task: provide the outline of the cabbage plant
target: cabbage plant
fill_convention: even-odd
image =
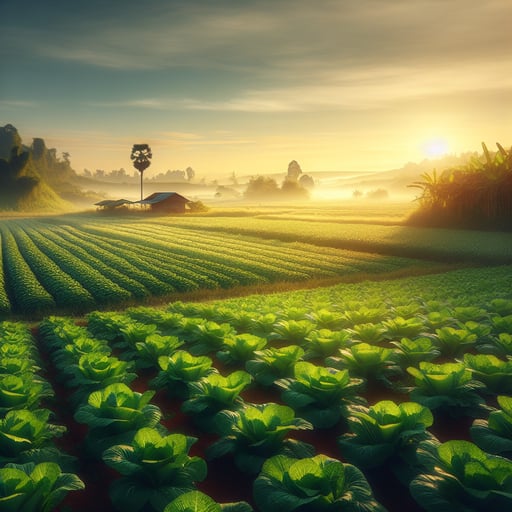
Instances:
[[[212,321],[203,320],[190,323],[190,328],[187,332],[187,338],[191,343],[189,350],[192,355],[202,355],[222,349],[226,338],[236,334],[233,328],[227,323],[218,324]]]
[[[112,351],[108,344],[104,341],[89,337],[81,336],[72,343],[65,344],[62,347],[55,350],[52,355],[52,360],[55,365],[64,376],[64,381],[73,373],[74,369],[69,366],[75,363],[79,360],[81,356],[88,354],[100,354],[104,356],[110,356]]]
[[[477,346],[478,351],[482,353],[495,355],[499,357],[505,358],[512,355],[512,333],[501,333],[496,336],[492,336],[484,342],[480,343],[480,341]]]
[[[0,469],[0,511],[5,512],[53,512],[55,508],[65,497],[69,491],[85,489],[84,483],[73,473],[63,473],[58,464],[51,462],[36,464],[32,463],[20,464],[9,463]]]
[[[159,357],[158,362],[161,372],[151,381],[151,385],[157,388],[166,388],[168,395],[184,398],[188,398],[188,383],[195,382],[212,373],[216,372],[212,365],[212,359],[207,356],[195,356],[184,350],[176,350],[172,355]]]
[[[305,352],[303,348],[296,345],[290,345],[283,347],[272,347],[259,351],[253,352],[253,358],[246,362],[245,368],[253,377],[255,381],[264,386],[271,386],[278,379],[292,376],[293,374],[295,363],[302,359]]]
[[[400,316],[395,317],[387,320],[383,320],[382,324],[386,330],[384,335],[388,339],[396,339],[404,337],[413,338],[421,335],[425,330],[424,322],[418,317],[407,318],[407,319]]]
[[[306,360],[318,358],[324,358],[335,354],[339,349],[344,348],[352,344],[350,334],[347,330],[333,331],[332,330],[323,328],[318,330],[313,330],[306,339],[307,342],[304,346],[305,351],[304,358]]]
[[[220,412],[217,420],[218,432],[221,438],[208,448],[207,452],[208,458],[216,458],[228,454],[233,454],[235,463],[239,469],[245,473],[258,473],[264,461],[273,455],[284,454],[299,458],[308,457],[314,455],[314,449],[311,445],[292,439],[285,438],[292,430],[313,430],[312,424],[301,418],[296,418],[293,410],[289,407],[273,403],[265,404],[248,404],[236,411],[225,410]]]
[[[241,502],[220,504],[216,502],[209,496],[199,491],[195,490],[193,491],[189,491],[180,495],[176,498],[164,508],[163,512],[253,512],[253,508],[246,502]]]
[[[215,419],[217,414],[224,409],[234,409],[241,406],[244,403],[239,394],[251,383],[252,379],[249,373],[241,370],[225,376],[218,373],[212,373],[200,380],[189,383],[189,398],[181,404],[181,409],[185,414],[192,415],[195,421],[199,423],[201,427],[207,430],[215,429]]]
[[[486,409],[485,401],[477,392],[486,387],[483,383],[473,379],[471,373],[462,362],[437,364],[429,362],[420,362],[418,367],[408,367],[407,371],[414,379],[415,386],[410,390],[410,398],[432,410],[439,410],[452,416],[462,415],[477,416],[483,413]]]
[[[304,319],[296,320],[292,319],[286,320],[283,319],[275,323],[272,331],[268,336],[269,341],[278,342],[281,344],[295,344],[300,346],[305,344],[308,336],[315,328],[315,324],[309,320]]]
[[[503,360],[491,354],[472,354],[468,353],[464,355],[464,362],[466,366],[471,373],[474,379],[485,384],[487,390],[493,393],[512,394],[512,357]]]
[[[48,382],[40,378],[29,372],[21,375],[0,375],[0,417],[12,409],[32,409],[36,408],[42,398],[46,398],[53,397],[54,393]]]
[[[130,444],[115,445],[105,450],[102,456],[104,462],[122,475],[120,479],[114,480],[109,491],[113,505],[120,511],[133,512],[144,510],[161,510],[178,495],[195,488],[195,483],[205,479],[207,472],[207,467],[205,462],[202,458],[189,455],[189,450],[198,439],[178,433],[164,434],[152,428],[142,428],[135,433],[133,440]]]
[[[158,365],[159,357],[169,356],[185,343],[176,336],[165,336],[157,333],[153,333],[146,337],[143,341],[139,341],[135,343],[135,351],[133,357],[134,357],[138,368],[152,368]]]
[[[443,356],[453,358],[461,356],[470,348],[475,346],[477,339],[477,335],[466,328],[455,328],[450,326],[446,326],[435,330],[435,335],[433,338],[438,348]]]
[[[357,467],[320,454],[310,458],[300,459],[279,455],[267,459],[253,485],[253,494],[254,500],[260,512],[287,512],[298,511],[333,512],[341,510],[351,512],[385,512],[384,508],[375,500],[372,490],[363,474]]]
[[[22,453],[30,452],[31,457],[36,455],[36,450],[40,451],[44,448],[52,448],[51,440],[56,437],[60,437],[66,431],[66,427],[49,423],[50,411],[46,409],[37,409],[32,411],[23,409],[21,410],[12,410],[6,413],[5,417],[0,420],[0,465],[10,462],[16,462]]]
[[[224,347],[217,352],[217,358],[222,362],[226,364],[244,363],[252,357],[255,351],[264,349],[267,343],[267,339],[248,333],[240,334],[224,338]]]
[[[405,337],[399,341],[393,341],[389,342],[394,346],[394,351],[398,364],[403,368],[410,366],[417,366],[420,361],[432,361],[440,355],[440,350],[436,348],[436,346],[432,338],[423,336],[413,339]]]
[[[507,457],[512,459],[512,397],[509,396],[499,395],[496,400],[501,409],[491,411],[487,419],[475,419],[470,429],[471,439],[481,448],[487,452]]]
[[[365,404],[365,399],[357,394],[364,381],[357,378],[352,378],[347,370],[343,370],[315,365],[309,362],[300,361],[294,365],[294,375],[290,378],[278,379],[275,383],[282,391],[282,398],[285,403],[293,408],[297,415],[311,422],[315,427],[324,428],[329,428],[337,423],[348,405],[356,403]]]
[[[433,437],[426,429],[433,424],[433,415],[429,409],[415,402],[405,402],[398,404],[389,400],[383,400],[369,407],[349,407],[350,413],[347,419],[349,432],[338,437],[338,445],[344,458],[361,468],[372,468],[380,466],[392,459],[402,459],[409,464],[413,462],[415,449],[420,441]]]
[[[425,470],[410,482],[410,491],[415,500],[428,512],[477,511],[487,511],[510,510],[512,506],[512,461],[504,458],[486,453],[473,443],[461,440],[453,440],[440,444],[434,441],[426,441],[420,444],[418,451],[418,458]]]
[[[155,405],[149,403],[155,392],[151,390],[141,393],[131,390],[125,383],[114,383],[100,390],[92,392],[89,396],[86,403],[80,406],[74,416],[77,422],[87,424],[89,428],[87,436],[87,444],[90,451],[99,456],[104,449],[114,444],[131,441],[136,431],[144,427],[155,427],[159,422],[162,416],[161,410]]]

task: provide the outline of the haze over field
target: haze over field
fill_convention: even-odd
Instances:
[[[193,167],[200,176],[221,176],[284,172],[289,161],[296,158],[305,172],[331,172],[374,171],[401,168],[406,162],[480,149],[480,142],[510,144],[512,103],[511,4],[502,0],[471,2],[464,0],[351,0],[314,2],[310,0],[208,1],[127,0],[101,1],[28,0],[20,4],[0,1],[0,49],[4,72],[0,78],[0,124],[13,123],[28,142],[33,137],[44,137],[47,145],[69,153],[75,170],[131,168],[130,149],[134,143],[150,143],[155,156],[146,177],[169,169]]]

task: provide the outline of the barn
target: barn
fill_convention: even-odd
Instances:
[[[176,192],[155,192],[141,201],[137,201],[136,203],[150,207],[151,211],[157,213],[184,213],[186,210],[186,205],[191,201]]]

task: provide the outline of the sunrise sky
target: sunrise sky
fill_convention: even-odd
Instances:
[[[23,0],[19,2],[0,0],[0,125],[14,124],[26,145],[35,137],[43,137],[48,146],[69,154],[75,171],[124,168],[133,172],[129,156],[133,143],[149,143],[153,151],[153,163],[146,175],[191,166],[201,176],[243,175],[285,171],[291,159],[299,162],[304,172],[388,170],[441,153],[479,152],[481,140],[493,147],[496,140],[509,148],[512,144],[512,3],[508,0],[184,0]]]

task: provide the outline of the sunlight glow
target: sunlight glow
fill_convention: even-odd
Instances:
[[[449,152],[449,144],[445,139],[441,138],[435,138],[427,141],[423,144],[422,148],[424,153],[427,158],[435,158],[443,156]]]

